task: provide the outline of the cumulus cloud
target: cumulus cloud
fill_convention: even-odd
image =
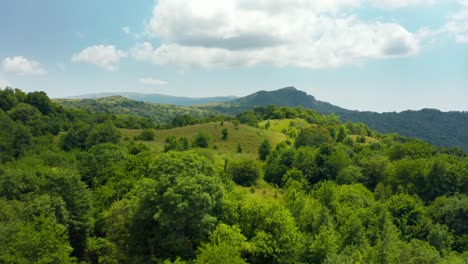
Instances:
[[[418,33],[419,39],[429,39],[437,37],[443,34],[446,35],[452,36],[454,40],[458,43],[463,44],[468,44],[468,0],[457,0],[459,5],[459,9],[456,13],[452,14],[447,17],[447,22],[442,27],[436,28],[425,28],[421,29]]]
[[[127,57],[127,53],[121,50],[116,49],[116,47],[112,45],[105,46],[103,45],[97,45],[86,48],[80,52],[72,56],[72,62],[82,62],[94,65],[109,71],[114,71],[118,69],[118,64],[122,58]]]
[[[151,78],[140,78],[139,81],[139,83],[146,85],[167,85],[168,83],[167,81]]]
[[[445,26],[445,31],[454,36],[456,41],[460,43],[468,44],[468,0],[458,0],[461,7],[459,12],[455,13],[454,15],[450,16],[449,20]]]
[[[8,57],[3,60],[2,64],[5,71],[21,75],[43,75],[47,73],[47,71],[43,68],[42,67],[39,62],[33,60],[29,60],[22,56],[16,56],[14,57]]]
[[[206,67],[233,66],[248,66],[260,64],[271,64],[279,66],[293,66],[309,68],[327,68],[359,63],[365,60],[408,56],[416,54],[419,50],[419,44],[417,36],[396,23],[365,22],[347,12],[366,4],[378,4],[399,7],[405,6],[404,1],[392,0],[381,1],[371,0],[319,0],[315,1],[295,0],[279,0],[275,1],[261,0],[226,0],[222,1],[210,0],[159,0],[155,6],[152,17],[147,26],[147,34],[160,40],[162,44],[156,47],[149,42],[140,43],[131,49],[131,54],[138,60],[147,60],[159,65],[173,64],[183,67],[201,66]],[[433,1],[411,0],[409,4],[426,4]]]
[[[430,5],[437,3],[435,2],[439,2],[442,0],[369,0],[373,5],[386,8],[402,8],[411,6]]]

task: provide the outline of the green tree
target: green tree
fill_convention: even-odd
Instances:
[[[208,148],[209,144],[209,135],[205,132],[201,131],[196,135],[195,139],[193,143],[193,147],[204,148]]]
[[[54,106],[45,92],[30,92],[32,93],[28,93],[25,99],[25,102],[37,108],[42,114],[47,115],[53,112],[54,110]]]
[[[167,152],[173,150],[180,150],[180,145],[175,136],[169,136],[165,138],[164,152]]]
[[[241,233],[241,231],[237,225],[232,227],[225,224],[219,224],[215,230],[210,235],[210,243],[202,244],[199,248],[195,263],[212,264],[238,264],[247,263],[242,257],[242,252],[248,250],[248,244],[245,237]]]
[[[4,111],[8,111],[14,107],[18,104],[18,100],[13,89],[7,87],[4,90],[0,89],[0,109],[2,109]]]
[[[260,146],[258,151],[260,159],[263,161],[265,161],[270,153],[271,151],[271,145],[268,139],[265,139]]]
[[[0,263],[75,263],[75,259],[70,255],[73,249],[68,242],[67,227],[59,223],[51,211],[47,212],[48,208],[53,210],[53,205],[49,204],[35,204],[31,202],[7,201],[1,197],[0,204],[2,211],[0,214],[0,220],[2,227],[0,230]],[[34,205],[42,207],[36,209]]]
[[[119,142],[120,136],[120,132],[109,122],[107,122],[107,123],[95,125],[90,132],[87,138],[86,139],[86,145],[88,148],[93,146],[94,145],[105,143],[111,143],[116,144]]]
[[[296,148],[299,148],[303,146],[312,146],[316,147],[319,146],[324,143],[329,143],[332,141],[328,131],[325,130],[321,128],[309,128],[307,129],[302,129],[299,134],[296,138],[295,145]]]
[[[232,178],[234,182],[241,185],[248,186],[254,185],[260,177],[261,173],[260,164],[256,160],[248,158],[242,158],[240,159],[233,160],[228,163],[227,171],[228,175]]]
[[[240,143],[238,143],[237,146],[237,153],[242,153],[243,151],[242,147]]]
[[[222,131],[222,138],[223,140],[227,140],[229,132],[228,134],[228,132],[227,128],[223,128]]]
[[[343,142],[347,136],[345,130],[346,129],[342,126],[341,125],[336,139],[336,142]]]
[[[207,160],[192,153],[186,152],[170,152],[159,158],[153,166],[150,175],[151,179],[144,179],[132,192],[137,200],[136,206],[130,220],[130,251],[132,255],[143,256],[147,260],[154,258],[171,258],[176,255],[185,258],[191,258],[195,256],[195,250],[214,228],[217,222],[217,214],[221,208],[222,190],[218,178],[211,174],[201,173],[206,170]],[[171,170],[174,166],[179,168],[176,170]],[[180,161],[185,161],[182,167]]]
[[[153,129],[144,129],[138,137],[138,139],[145,141],[153,141],[155,137],[155,133]]]

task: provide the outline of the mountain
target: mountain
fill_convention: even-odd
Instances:
[[[154,122],[160,124],[169,123],[175,116],[187,114],[199,117],[206,117],[219,114],[236,115],[257,106],[265,106],[270,105],[294,107],[300,106],[314,110],[322,114],[337,114],[343,122],[349,121],[365,123],[372,129],[382,133],[397,133],[401,135],[423,139],[438,146],[449,147],[459,147],[468,151],[468,116],[468,112],[443,112],[432,109],[425,109],[417,111],[411,111],[384,113],[353,111],[342,108],[329,103],[317,100],[311,95],[292,87],[288,87],[273,91],[260,91],[244,97],[238,98],[228,102],[213,102],[195,106],[185,106],[167,105],[139,102],[121,96],[93,99],[56,100],[61,104],[70,107],[84,108],[96,112],[103,111],[115,114],[134,114],[149,118]],[[182,102],[188,103],[191,99],[193,104],[198,100],[210,101],[210,98],[186,98],[180,100],[178,104]],[[135,100],[144,100],[148,101],[151,99],[138,97],[143,94],[127,94],[126,97],[141,98]],[[166,96],[175,102],[175,97]],[[154,95],[160,98],[164,98],[164,95]],[[104,96],[109,94],[95,94]],[[216,97],[222,99],[227,97]]]
[[[450,147],[459,147],[468,151],[468,112],[442,112],[438,110],[430,109],[425,109],[417,111],[406,111],[399,113],[392,112],[388,113],[365,112],[348,110],[328,103],[317,100],[311,95],[292,87],[287,87],[273,91],[260,91],[244,97],[226,103],[212,104],[210,107],[215,110],[227,114],[236,114],[254,107],[270,105],[294,107],[301,106],[314,110],[322,114],[334,114],[339,115],[342,121],[362,122],[369,126],[370,128],[382,133],[397,133],[404,136],[414,137],[425,140],[439,146]]]
[[[437,146],[454,147],[459,147],[468,151],[468,112],[443,112],[433,109],[424,109],[417,111],[404,111],[399,113],[393,112],[386,113],[364,112],[353,111],[338,113],[343,121],[360,122],[367,124],[371,128],[382,133],[397,133],[405,136],[419,138],[428,141]]]
[[[279,107],[283,106],[294,107],[301,106],[312,109],[320,113],[347,112],[347,110],[329,103],[316,100],[313,96],[308,94],[293,87],[286,87],[281,89],[273,91],[260,91],[247,96],[236,99],[232,101],[219,104],[213,104],[212,107],[220,111],[230,114],[236,114],[252,108],[256,106],[260,106],[275,105]]]
[[[202,97],[198,98],[186,97],[181,97],[158,94],[129,93],[120,93],[116,92],[114,93],[102,93],[88,94],[76,96],[65,98],[66,99],[94,99],[107,97],[114,96],[119,96],[138,101],[162,104],[168,104],[184,106],[191,106],[209,103],[218,102],[228,102],[236,99],[237,97],[232,96],[220,97]]]

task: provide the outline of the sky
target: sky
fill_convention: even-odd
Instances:
[[[383,112],[435,108],[445,111],[468,111],[468,0],[209,0],[98,0],[65,1],[61,0],[16,0],[0,2],[2,21],[0,25],[0,87],[10,86],[27,91],[44,91],[54,98],[102,92],[134,92],[196,97],[221,96],[244,96],[260,90],[274,90],[288,86],[293,86],[314,96],[318,99],[349,109]]]

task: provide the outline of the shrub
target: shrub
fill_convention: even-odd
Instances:
[[[229,163],[227,167],[227,172],[230,177],[238,184],[245,186],[250,186],[254,184],[261,175],[260,163],[255,160],[246,158],[241,158],[243,159],[234,160]]]

